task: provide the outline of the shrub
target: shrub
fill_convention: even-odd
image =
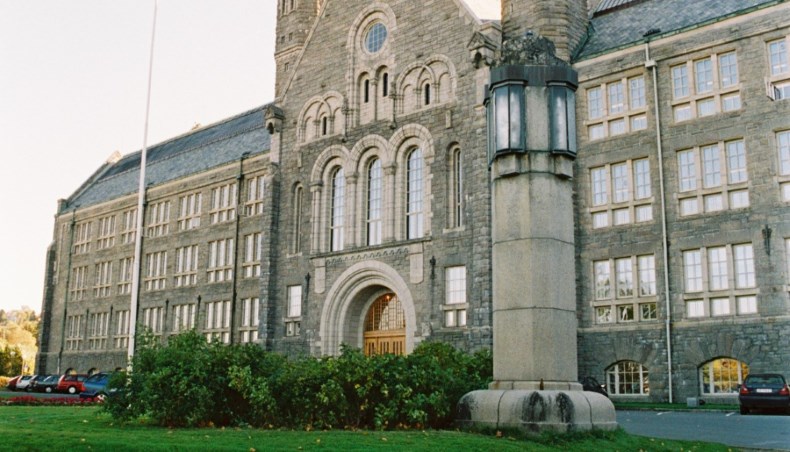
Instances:
[[[132,375],[118,374],[110,383],[110,388],[121,388],[105,403],[105,409],[117,418],[131,419],[145,415],[162,426],[246,425],[312,429],[345,428],[389,429],[398,428],[440,428],[452,425],[456,402],[467,392],[485,387],[492,374],[491,352],[469,355],[443,343],[425,343],[408,356],[382,355],[367,357],[360,350],[344,347],[339,356],[322,358],[306,357],[288,359],[279,354],[264,352],[260,347],[209,343],[197,332],[189,332],[170,338],[166,346],[150,338],[142,339],[140,348],[134,358]]]

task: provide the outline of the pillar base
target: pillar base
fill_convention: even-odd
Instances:
[[[459,402],[456,415],[456,423],[459,428],[474,430],[509,430],[513,429],[536,434],[546,431],[562,432],[585,431],[594,429],[611,431],[617,428],[614,406],[608,398],[598,393],[576,390],[526,390],[522,389],[504,390],[489,390],[473,391],[463,396]]]

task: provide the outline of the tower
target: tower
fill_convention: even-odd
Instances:
[[[527,31],[531,31],[535,34],[548,38],[555,44],[557,57],[569,62],[577,48],[583,41],[587,33],[588,19],[587,0],[502,0],[502,8],[503,40],[516,38],[524,35]]]
[[[288,80],[293,73],[296,61],[307,40],[310,31],[324,3],[324,0],[278,0],[275,54],[276,70],[276,76],[275,97],[278,98],[283,94],[283,90]]]

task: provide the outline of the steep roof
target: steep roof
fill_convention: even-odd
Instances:
[[[662,0],[604,0],[596,9],[591,20],[591,31],[588,40],[577,55],[576,60],[581,60],[623,47],[644,41],[644,34],[650,30],[660,30],[660,34],[667,34],[713,22],[732,16],[741,14],[753,9],[771,6],[788,0]]]
[[[265,105],[153,146],[148,149],[146,164],[146,185],[156,185],[201,172],[239,159],[245,153],[252,155],[264,153],[270,149],[270,136],[265,127],[264,116]],[[115,163],[108,162],[97,170],[62,206],[62,211],[96,204],[137,192],[139,182],[141,151],[126,155]]]

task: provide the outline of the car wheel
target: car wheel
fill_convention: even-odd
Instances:
[[[68,388],[68,393],[71,394],[75,394],[76,392],[76,387],[72,386]]]
[[[46,393],[50,393],[52,392],[52,388],[51,387],[47,387],[46,389],[45,387],[45,391]]]
[[[740,406],[740,414],[743,415],[747,415],[749,414],[749,410],[748,408],[744,406]]]
[[[96,395],[96,400],[100,402],[104,402],[106,399],[106,394],[102,393],[100,393]]]

